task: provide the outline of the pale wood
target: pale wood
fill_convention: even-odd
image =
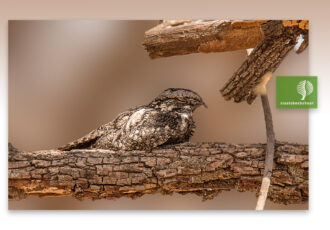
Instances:
[[[267,197],[268,197],[268,193],[270,185],[270,178],[267,177],[263,177],[261,186],[257,202],[256,209],[257,210],[264,210],[265,205]]]

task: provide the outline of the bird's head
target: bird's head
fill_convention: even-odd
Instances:
[[[176,110],[182,110],[189,109],[193,111],[197,108],[202,105],[207,108],[207,106],[202,99],[197,93],[193,91],[188,89],[178,88],[169,88],[164,91],[149,104],[153,107],[160,108],[163,110],[171,111]]]

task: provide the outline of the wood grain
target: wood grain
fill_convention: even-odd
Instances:
[[[260,26],[261,21],[240,21],[218,20],[199,20],[195,21],[185,20],[183,21],[175,21],[165,22],[147,31],[146,31],[143,44],[151,58],[167,57],[175,55],[181,55],[193,53],[201,53],[218,52],[240,50],[254,47],[259,43],[263,36]]]

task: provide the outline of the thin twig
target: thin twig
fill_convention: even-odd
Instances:
[[[259,195],[256,207],[256,210],[263,210],[265,205],[270,184],[270,180],[272,173],[273,160],[274,156],[275,144],[275,136],[273,126],[272,116],[270,107],[267,94],[262,94],[261,96],[262,104],[264,112],[265,122],[266,126],[267,142],[265,161],[265,168]]]

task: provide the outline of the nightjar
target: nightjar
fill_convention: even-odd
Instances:
[[[58,148],[60,150],[66,150],[86,148],[93,148],[117,150],[144,150],[149,151],[158,146],[170,144],[175,144],[188,141],[193,134],[195,129],[195,125],[192,116],[195,109],[202,105],[208,108],[200,96],[195,92],[191,90],[180,88],[168,88],[147,105],[140,106],[129,110],[120,114],[112,121],[99,127],[81,138]]]

